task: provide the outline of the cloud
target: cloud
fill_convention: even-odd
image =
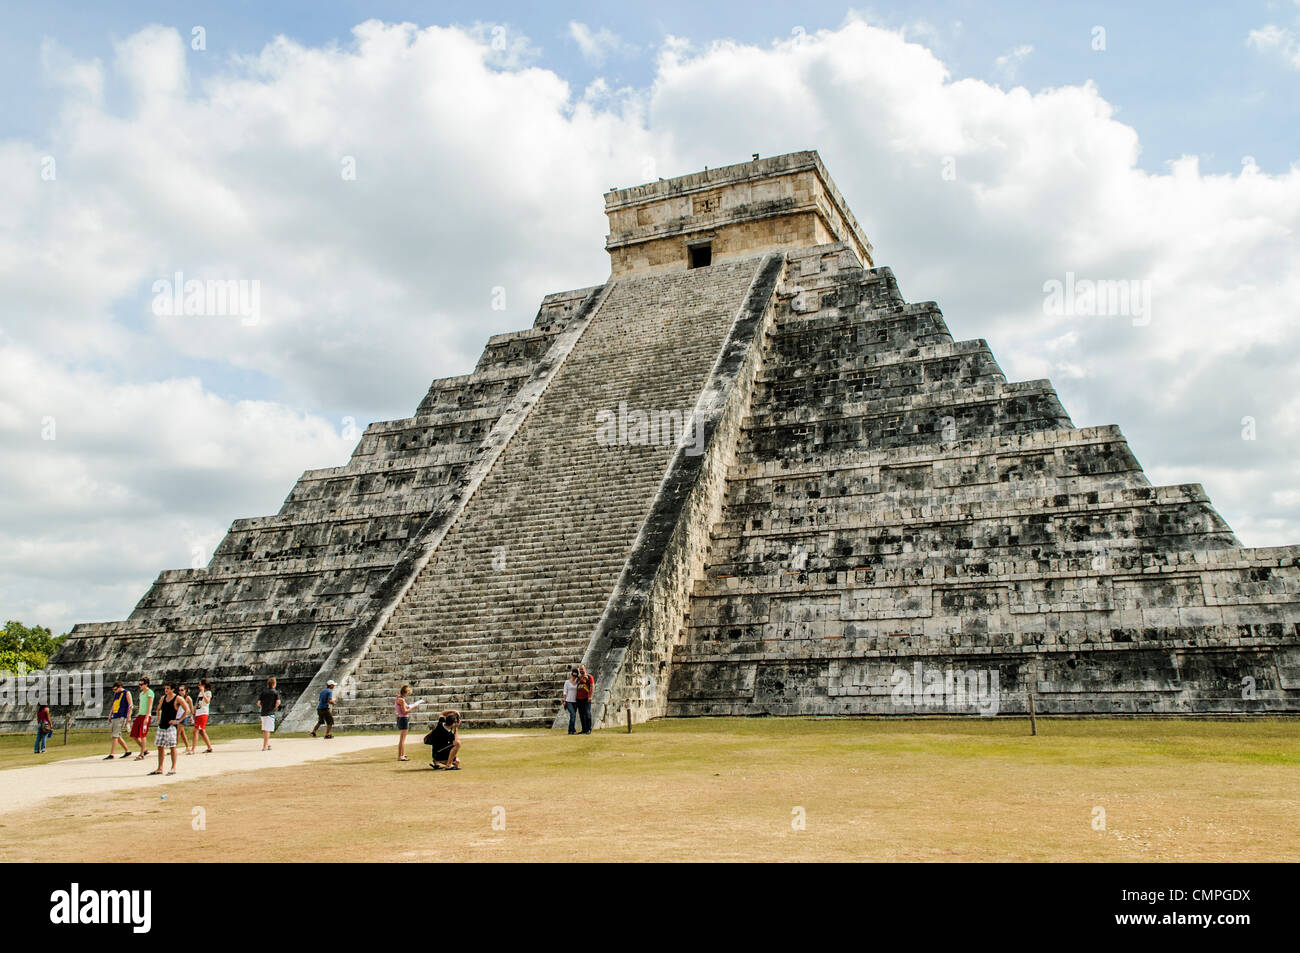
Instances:
[[[40,621],[62,628],[79,619],[122,617],[160,569],[190,565],[191,538],[205,544],[234,518],[274,512],[303,468],[344,463],[352,444],[336,436],[344,415],[365,422],[409,415],[433,378],[467,372],[490,334],[529,326],[542,294],[598,282],[606,270],[602,190],[650,153],[646,131],[620,115],[627,103],[607,95],[598,110],[572,98],[568,85],[553,73],[506,62],[528,48],[527,38],[482,25],[465,30],[360,24],[349,48],[310,48],[281,38],[196,85],[186,67],[186,46],[173,30],[150,27],[120,42],[107,65],[76,61],[53,43],[44,51],[48,82],[65,96],[46,143],[0,140],[0,286],[6,295],[0,330],[6,370],[0,377],[5,559],[0,565],[0,615],[35,619],[38,606],[69,605],[68,614]],[[251,327],[237,317],[156,315],[151,287],[179,272],[187,277],[258,281],[261,319]],[[45,444],[38,436],[46,415],[57,420],[58,440]],[[40,175],[46,155],[55,160],[53,179]]]
[[[0,524],[0,612],[7,618],[42,618],[64,629],[70,622],[120,618],[144,593],[144,587],[160,569],[205,564],[232,519],[244,512],[274,513],[289,490],[286,477],[311,467],[342,464],[356,441],[332,422],[273,402],[223,399],[205,390],[196,378],[178,378],[146,382],[117,382],[98,372],[68,369],[29,350],[0,344],[0,438],[6,454],[0,481],[4,517]]]
[[[579,91],[530,56],[527,37],[482,26],[463,29],[363,22],[346,44],[312,48],[283,37],[194,77],[187,45],[171,30],[151,27],[124,39],[104,65],[47,46],[44,68],[63,105],[40,142],[0,139],[0,447],[8,464],[0,476],[0,614],[62,628],[76,620],[123,617],[160,569],[185,566],[235,518],[274,512],[302,468],[342,464],[351,446],[337,434],[345,414],[365,422],[410,414],[433,377],[467,372],[490,333],[527,327],[542,294],[597,283],[607,275],[602,194],[607,188],[797,149],[816,148],[910,300],[938,299],[957,337],[986,337],[1011,378],[1053,377],[1076,424],[1120,423],[1155,480],[1202,481],[1248,545],[1300,541],[1300,498],[1290,492],[1300,461],[1300,398],[1291,397],[1299,356],[1300,171],[1204,175],[1194,158],[1176,158],[1158,175],[1137,168],[1140,139],[1092,83],[1033,92],[954,77],[931,49],[852,16],[838,28],[762,44],[663,42],[646,87],[614,93],[603,83]],[[259,280],[262,320],[155,316],[150,285],[180,270],[188,277]],[[1152,318],[1044,313],[1044,283],[1066,277],[1151,282]],[[45,416],[56,418],[57,440],[39,439]],[[504,288],[508,309],[493,312],[494,288]],[[57,160],[57,177],[41,177],[45,157]],[[1255,418],[1255,440],[1242,439],[1245,416]]]
[[[1033,51],[1033,45],[1022,45],[996,58],[994,62],[994,73],[1005,82],[1010,83],[1014,81],[1020,65]]]
[[[615,33],[606,28],[594,30],[580,21],[570,21],[568,28],[569,36],[577,45],[584,60],[594,66],[601,66],[612,56],[627,53],[632,49]]]
[[[533,44],[527,35],[507,24],[480,22],[475,23],[467,32],[476,42],[486,47],[485,61],[498,69],[516,70],[534,63],[541,55],[541,49]],[[408,32],[415,30],[410,24],[402,24]]]
[[[1272,24],[1249,31],[1246,43],[1267,55],[1277,56],[1283,64],[1293,69],[1300,69],[1300,40],[1292,29]]]

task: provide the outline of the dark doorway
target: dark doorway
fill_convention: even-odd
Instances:
[[[711,265],[712,255],[711,243],[708,244],[695,245],[688,247],[689,264],[689,268],[693,269]]]

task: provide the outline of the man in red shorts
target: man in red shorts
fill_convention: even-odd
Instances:
[[[131,728],[130,735],[139,744],[140,752],[134,760],[143,760],[148,756],[147,743],[147,735],[154,706],[155,694],[149,687],[149,677],[141,677],[139,684],[137,715],[134,720]]]

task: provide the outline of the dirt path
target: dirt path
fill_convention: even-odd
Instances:
[[[158,764],[153,748],[145,761],[121,758],[109,763],[102,755],[56,761],[0,771],[0,815],[29,808],[51,798],[127,790],[151,790],[184,780],[300,764],[389,745],[396,756],[396,736],[392,732],[367,735],[341,735],[328,741],[322,738],[281,738],[273,740],[271,751],[262,752],[259,738],[233,740],[216,744],[212,754],[186,755],[182,748],[177,756],[177,775],[149,776]],[[408,755],[413,762],[427,756],[428,750],[415,739],[408,739]],[[466,732],[465,740],[521,736],[496,732],[479,735]],[[170,758],[166,760],[164,770],[170,770]]]

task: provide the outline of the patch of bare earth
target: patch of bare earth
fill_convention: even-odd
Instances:
[[[0,860],[115,860],[142,844],[222,860],[605,860],[908,860],[1285,861],[1300,858],[1300,744],[1294,722],[1046,722],[1032,739],[1023,723],[979,720],[918,722],[769,720],[674,720],[586,737],[549,733],[466,742],[461,772],[435,772],[427,767],[427,749],[413,744],[411,763],[399,764],[388,747],[362,751],[308,764],[170,784],[165,801],[152,791],[61,799],[0,817]]]

